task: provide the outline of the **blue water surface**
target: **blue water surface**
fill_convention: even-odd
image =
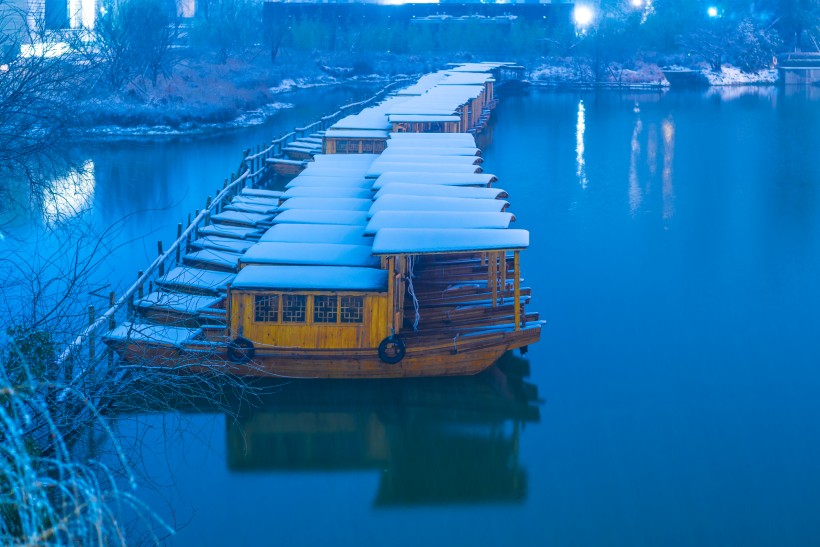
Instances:
[[[150,481],[139,491],[160,516],[181,530],[167,542],[176,545],[745,545],[820,545],[820,311],[820,147],[820,102],[806,91],[759,88],[702,93],[532,92],[502,98],[484,154],[486,167],[509,193],[517,226],[531,230],[531,247],[523,256],[524,284],[534,289],[531,306],[547,321],[540,343],[529,348],[529,377],[521,360],[477,378],[380,383],[289,383],[254,409],[242,407],[237,418],[189,409],[122,420],[119,430],[140,441],[140,469]]]

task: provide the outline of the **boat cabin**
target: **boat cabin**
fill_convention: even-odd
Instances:
[[[229,290],[229,313],[232,338],[243,337],[251,340],[259,351],[267,347],[291,347],[303,349],[374,348],[389,334],[385,320],[388,304],[387,272],[381,269],[338,266],[249,265],[240,270]]]

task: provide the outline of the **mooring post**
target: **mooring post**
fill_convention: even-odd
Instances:
[[[89,353],[89,364],[91,364],[95,358],[95,335],[93,330],[91,330],[88,335]],[[95,309],[93,305],[90,305],[88,314],[89,318],[89,326],[93,325],[95,318]]]
[[[165,267],[164,260],[161,260],[159,264],[159,275],[162,276],[165,274]],[[163,247],[162,242],[160,239],[157,243],[158,255],[160,258],[163,254]]]

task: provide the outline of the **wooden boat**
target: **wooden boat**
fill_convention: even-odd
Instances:
[[[530,242],[527,231],[508,228],[513,219],[505,190],[491,187],[496,178],[484,172],[473,134],[466,133],[398,133],[388,137],[384,154],[351,153],[318,155],[278,193],[243,192],[201,232],[178,267],[156,281],[159,289],[134,305],[140,319],[120,326],[105,339],[125,359],[204,372],[215,367],[237,374],[307,378],[379,378],[470,375],[486,369],[508,351],[538,342],[542,323],[537,314],[525,312],[532,291],[521,285],[520,256]],[[378,119],[371,116],[344,122],[349,126],[384,123],[389,113],[382,107]],[[466,95],[486,100],[485,86]]]

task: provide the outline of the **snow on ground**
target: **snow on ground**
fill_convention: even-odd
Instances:
[[[596,83],[590,66],[572,59],[555,58],[533,70],[530,74],[531,81],[552,84],[591,84]],[[651,84],[669,85],[658,65],[638,62],[633,66],[627,67],[611,64],[599,83],[630,86]],[[776,69],[765,70],[751,74],[742,72],[739,68],[729,65],[724,65],[720,73],[713,73],[705,64],[698,68],[711,85],[719,86],[769,85],[777,83],[778,75]],[[671,65],[669,69],[691,70],[687,67]]]
[[[126,127],[115,125],[107,125],[94,127],[87,130],[89,134],[97,136],[116,137],[170,137],[184,135],[199,134],[226,129],[233,129],[260,125],[281,110],[293,108],[294,104],[277,102],[262,106],[261,108],[246,112],[231,121],[215,123],[203,123],[189,122],[181,124],[177,127],[172,127],[168,125],[141,125],[133,127]]]
[[[737,85],[764,84],[775,84],[778,78],[777,69],[771,69],[765,70],[754,73],[744,73],[738,68],[726,65],[722,67],[721,73],[716,73],[708,70],[703,72],[710,84],[714,86]]]

